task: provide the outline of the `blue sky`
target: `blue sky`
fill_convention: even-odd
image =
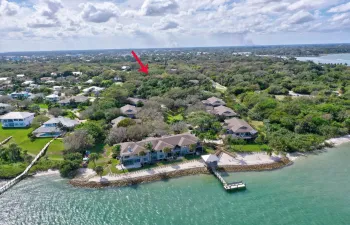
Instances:
[[[344,0],[201,0],[83,0],[0,0],[0,52],[13,51],[57,50],[76,49],[133,48],[170,47],[215,46],[263,45],[294,44],[343,43],[350,43],[350,0]]]

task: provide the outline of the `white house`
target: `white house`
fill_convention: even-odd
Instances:
[[[80,72],[72,72],[73,75],[78,76],[82,75],[84,73]]]
[[[46,96],[46,100],[50,101],[51,102],[55,102],[59,101],[59,97],[60,98],[57,94],[53,94]]]
[[[91,86],[91,87],[86,88],[82,90],[84,94],[86,94],[90,92],[94,92],[93,93],[97,94],[101,91],[105,89],[104,88],[95,86]]]
[[[33,134],[37,137],[57,137],[62,135],[66,132],[62,128],[64,127],[69,129],[73,129],[75,126],[79,124],[79,122],[65,117],[59,117],[57,118],[53,118],[46,122],[40,127],[34,131],[33,130]]]
[[[34,118],[34,113],[24,112],[10,112],[0,117],[1,123],[2,123],[2,127],[6,128],[17,127],[29,127],[32,122]]]

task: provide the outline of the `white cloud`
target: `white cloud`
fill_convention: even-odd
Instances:
[[[4,15],[7,16],[13,16],[17,14],[20,8],[17,4],[12,2],[8,2],[7,0],[1,0],[0,3],[0,16]]]
[[[157,29],[158,30],[169,30],[173,29],[178,28],[179,24],[176,22],[172,20],[167,19],[163,19],[163,18],[158,22],[153,24],[153,28]]]
[[[173,0],[145,0],[140,10],[142,15],[149,16],[159,16],[169,14],[177,14],[179,9],[179,5],[178,5],[177,1]]]
[[[81,16],[85,21],[90,22],[97,23],[101,23],[108,22],[111,18],[116,17],[120,14],[118,7],[113,3],[109,2],[99,3],[93,3],[87,2],[89,3],[83,3],[79,5],[82,9]]]
[[[312,15],[312,14],[306,11],[302,11],[304,10],[300,11],[295,14],[289,18],[289,22],[292,24],[301,24],[312,21],[316,18]]]
[[[328,12],[333,13],[338,13],[343,12],[350,11],[350,2],[343,4],[332,8],[328,10]]]
[[[350,13],[344,13],[340,14],[337,14],[333,15],[331,19],[329,20],[333,22],[340,21],[341,21],[345,19],[350,18]]]

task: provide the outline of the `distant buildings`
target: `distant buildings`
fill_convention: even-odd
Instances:
[[[65,106],[72,105],[70,106],[77,104],[87,103],[89,100],[89,98],[84,96],[74,96],[69,98],[68,98],[58,101],[58,102],[61,106]]]
[[[84,94],[88,94],[88,93],[92,92],[96,94],[99,94],[103,89],[104,91],[104,88],[95,86],[91,86],[91,87],[86,88],[82,90]]]
[[[65,130],[72,130],[75,126],[79,124],[79,122],[78,121],[63,117],[59,117],[57,118],[53,118],[46,122],[32,133],[37,137],[56,137],[60,136],[64,134]]]
[[[8,95],[12,98],[17,99],[25,99],[29,98],[32,94],[28,92],[24,91],[20,92],[14,92]]]
[[[84,74],[81,72],[72,72],[72,74],[76,76],[80,76]]]
[[[34,118],[34,113],[24,112],[10,112],[0,117],[1,123],[2,123],[2,127],[6,128],[25,127],[29,127],[32,122]]]
[[[50,95],[49,95],[45,97],[46,99],[47,100],[51,102],[58,102],[60,98],[57,94],[52,94]]]
[[[124,71],[128,71],[132,68],[129,66],[123,66],[120,68]]]

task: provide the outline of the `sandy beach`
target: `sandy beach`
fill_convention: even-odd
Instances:
[[[335,138],[330,139],[325,142],[329,143],[333,143],[336,146],[350,142],[350,135],[346,135],[346,136]]]

